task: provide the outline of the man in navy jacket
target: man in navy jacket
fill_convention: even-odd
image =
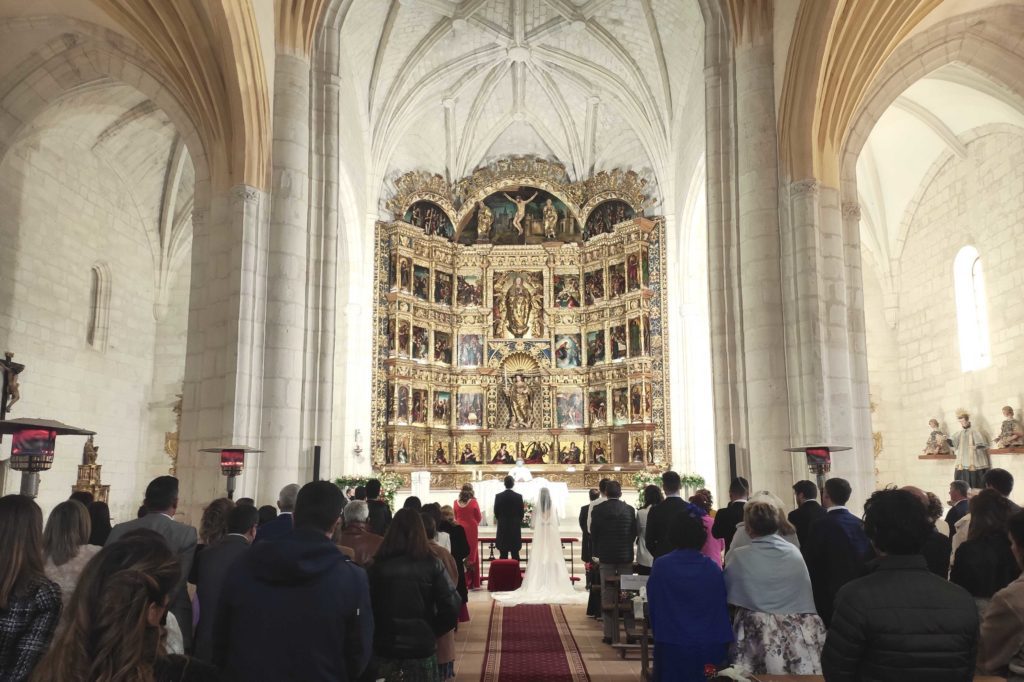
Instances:
[[[340,489],[328,481],[307,483],[299,492],[294,513],[295,530],[275,541],[255,544],[233,564],[225,584],[214,625],[214,661],[221,669],[225,680],[291,680],[307,682],[346,682],[357,679],[369,662],[372,649],[373,623],[366,572],[345,557],[331,539],[345,501]]]

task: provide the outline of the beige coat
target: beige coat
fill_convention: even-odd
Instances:
[[[1024,575],[993,596],[981,622],[977,666],[981,671],[992,674],[1008,674],[1008,682],[1024,682]]]
[[[437,638],[436,643],[437,648],[436,657],[439,666],[455,660],[454,629]],[[433,554],[441,560],[453,584],[458,584],[457,567],[454,559],[450,552],[434,541],[430,542],[430,548]]]

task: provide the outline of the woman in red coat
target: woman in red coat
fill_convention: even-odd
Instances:
[[[464,528],[470,548],[470,552],[466,562],[466,582],[469,589],[481,587],[478,530],[482,517],[479,505],[475,498],[472,485],[468,483],[462,486],[459,497],[454,504],[455,521]]]

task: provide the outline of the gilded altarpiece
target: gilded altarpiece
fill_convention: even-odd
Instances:
[[[592,487],[604,476],[622,479],[635,470],[670,466],[664,275],[665,271],[664,220],[641,215],[646,204],[645,182],[633,172],[602,172],[582,182],[570,183],[561,165],[539,159],[515,157],[476,171],[472,176],[450,185],[441,176],[410,172],[396,181],[396,195],[387,203],[396,220],[377,223],[375,250],[375,329],[373,387],[373,458],[375,467],[402,473],[430,469],[434,488],[456,488],[466,481],[502,475],[521,457],[535,474],[579,488]]]

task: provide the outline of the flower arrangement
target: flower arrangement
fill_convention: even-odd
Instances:
[[[336,478],[333,483],[343,490],[349,487],[354,488],[360,486],[365,486],[370,479],[375,478],[381,482],[381,499],[384,499],[393,510],[395,506],[395,497],[398,491],[405,483],[405,477],[399,473],[391,472],[381,472],[377,471],[368,476],[341,478]]]
[[[637,508],[643,507],[645,503],[643,496],[643,491],[646,486],[651,485],[662,487],[663,482],[662,475],[645,471],[640,471],[635,473],[631,477],[631,481],[635,487],[638,493],[638,499]],[[683,488],[688,494],[691,491],[705,487],[706,483],[704,478],[697,474],[681,474],[680,476]]]
[[[521,528],[527,528],[531,527],[533,514],[534,510],[534,504],[529,501],[524,501],[525,512],[522,520],[521,521]]]

